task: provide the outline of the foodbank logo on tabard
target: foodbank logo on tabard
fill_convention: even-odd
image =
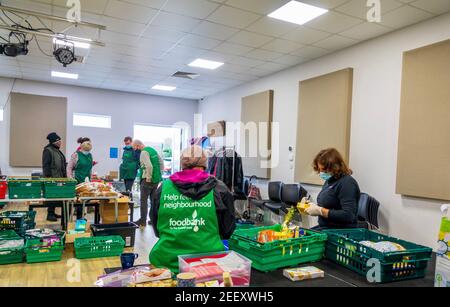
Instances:
[[[195,232],[199,232],[199,226],[205,226],[205,220],[202,218],[198,218],[198,214],[197,210],[195,210],[192,215],[192,219],[186,218],[182,220],[172,219],[172,217],[169,221],[170,228],[175,229],[191,229]]]

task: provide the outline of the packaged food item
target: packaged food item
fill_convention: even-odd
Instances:
[[[292,281],[300,281],[310,279],[320,278],[324,278],[324,271],[312,266],[307,266],[309,267],[298,268],[286,269],[282,272],[284,276]]]
[[[403,251],[407,250],[404,247],[399,244],[393,242],[385,241],[376,242],[368,241],[361,241],[360,244],[367,246],[376,250],[383,253],[396,252]]]
[[[263,230],[265,231],[260,231],[258,234],[258,242],[260,243],[264,243],[273,242],[275,239],[275,232],[272,230]]]
[[[205,288],[206,287],[213,288],[219,287],[220,285],[218,280],[213,280],[215,281],[208,281],[204,283]]]
[[[192,273],[181,273],[177,275],[177,286],[181,288],[187,287],[191,287],[192,288],[196,287],[196,275]]]
[[[223,281],[224,287],[233,287],[233,281],[231,277],[231,274],[228,272],[224,272],[223,275]]]
[[[172,275],[171,271],[167,269],[161,269],[143,268],[141,269],[135,270],[132,274],[130,280],[131,283],[137,284],[141,283],[152,282],[171,279]]]

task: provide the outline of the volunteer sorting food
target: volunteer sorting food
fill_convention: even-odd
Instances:
[[[207,154],[200,146],[193,146],[184,150],[181,156],[182,171],[174,174],[170,178],[159,185],[152,200],[151,216],[155,233],[160,239],[150,252],[150,263],[156,266],[169,268],[173,272],[178,272],[178,256],[182,255],[215,252],[224,250],[223,239],[228,239],[235,230],[235,213],[233,196],[224,183],[205,172],[207,165]]]
[[[357,220],[358,204],[360,197],[360,191],[357,181],[351,176],[352,172],[343,159],[341,154],[335,148],[329,148],[319,152],[315,158],[313,164],[314,169],[325,182],[321,191],[317,198],[318,205],[313,203],[306,209],[306,213],[310,215],[319,217],[319,226],[315,227],[316,230],[331,228],[352,228],[357,227]]]

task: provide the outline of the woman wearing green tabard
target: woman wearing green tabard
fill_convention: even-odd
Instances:
[[[170,178],[159,185],[156,191],[152,196],[151,219],[155,234],[160,238],[150,253],[150,263],[157,267],[170,269],[174,273],[178,272],[178,255],[218,252],[225,250],[222,241],[228,239],[235,230],[235,212],[233,196],[224,183],[205,172],[207,165],[207,155],[200,146],[192,146],[183,151],[181,158],[182,171],[174,174]]]
[[[89,138],[79,138],[77,142],[81,144],[77,151],[72,155],[68,167],[67,173],[69,178],[74,178],[78,184],[86,182],[86,178],[89,182],[91,179],[92,169],[95,164],[91,152],[92,148],[92,144]]]

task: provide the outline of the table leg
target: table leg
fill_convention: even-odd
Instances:
[[[82,218],[83,220],[85,213],[84,215],[85,209],[85,208],[87,201],[83,201],[82,206]]]
[[[61,222],[62,230],[67,230],[68,223],[67,222],[67,207],[66,205],[67,201],[62,201],[62,213]]]
[[[115,222],[118,223],[118,211],[119,207],[118,209],[119,204],[118,203],[118,199],[115,199]]]

